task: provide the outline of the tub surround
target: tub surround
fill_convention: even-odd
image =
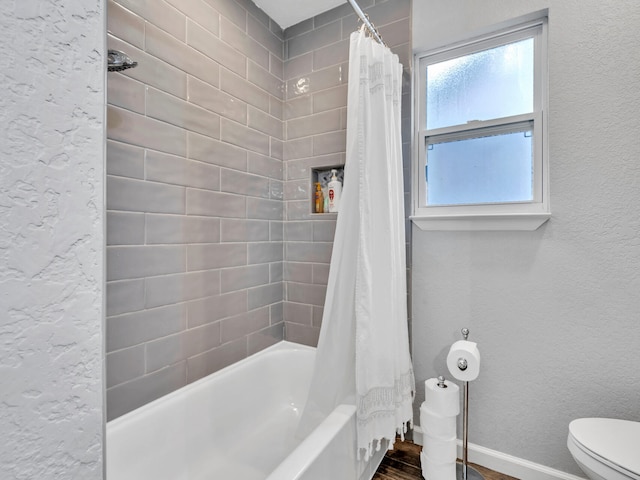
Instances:
[[[205,2],[117,0],[108,3],[108,46],[127,52],[139,64],[137,68],[108,75],[107,210],[107,419],[112,419],[284,339],[283,307],[283,126],[283,31],[252,3],[229,0]]]
[[[346,4],[283,31],[250,1],[227,0],[177,1],[110,0],[108,4],[108,44],[140,62],[137,68],[108,75],[107,210],[107,418],[112,419],[284,339],[309,345],[317,344],[336,218],[312,218],[309,181],[312,167],[344,165],[348,39],[358,22],[351,7]],[[366,0],[361,3],[406,67],[410,64],[410,0]],[[409,128],[409,83],[404,90],[403,126]],[[406,154],[410,135],[404,136]],[[405,155],[407,177],[410,158]]]

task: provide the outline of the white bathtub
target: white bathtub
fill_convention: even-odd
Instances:
[[[212,480],[223,479],[246,480],[370,480],[384,455],[383,448],[367,462],[356,460],[355,423],[355,405],[341,405],[314,431],[302,441],[296,439],[295,433],[301,410],[304,406],[315,356],[315,349],[287,342],[282,342],[112,421],[107,423],[107,480]]]

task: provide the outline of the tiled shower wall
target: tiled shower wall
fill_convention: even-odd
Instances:
[[[283,119],[283,31],[248,0],[121,0],[108,2],[108,47],[123,50],[140,63],[137,68],[108,75],[107,216],[107,407],[109,420],[283,339]]]
[[[302,22],[285,30],[285,44],[286,58],[284,67],[287,92],[284,110],[286,140],[284,145],[285,177],[284,199],[286,204],[284,278],[286,286],[284,308],[286,339],[315,346],[319,335],[336,219],[336,214],[312,214],[311,170],[345,164],[349,36],[360,24],[350,5],[346,4],[328,12]],[[386,44],[399,56],[404,68],[402,118],[406,211],[409,212],[410,156],[410,126],[411,110],[410,87],[411,44],[410,0],[358,0],[359,4],[378,28]],[[410,249],[407,248],[408,273],[410,266]],[[407,224],[407,241],[410,242],[410,229]]]
[[[336,214],[311,215],[310,169],[344,164],[348,49],[348,36],[359,24],[349,4],[342,6],[283,31],[249,0],[110,0],[108,4],[108,47],[123,50],[140,63],[137,68],[108,75],[107,212],[107,418],[112,419],[283,339],[315,345],[319,332],[336,218]],[[360,0],[360,4],[406,67],[403,97],[403,145],[408,193],[410,111],[409,88],[410,42],[410,0]]]

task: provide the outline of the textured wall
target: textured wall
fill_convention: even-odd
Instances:
[[[4,89],[0,99],[0,347],[0,431],[4,432],[0,455],[0,478],[7,479],[102,478],[103,392],[102,334],[103,258],[104,38],[104,8],[99,2],[63,1],[0,2],[0,81]]]
[[[284,152],[286,167],[285,199],[286,209],[284,278],[286,283],[286,296],[284,307],[287,340],[315,345],[319,334],[329,269],[336,218],[336,214],[312,214],[312,192],[311,169],[324,169],[345,164],[346,116],[348,70],[349,36],[358,26],[358,19],[350,5],[346,4],[293,26],[285,31],[287,57],[285,64],[287,95],[284,109],[286,137]],[[411,5],[409,0],[362,0],[359,4],[378,28],[385,41],[398,56],[405,69],[402,108],[406,193],[409,187],[410,139],[410,73],[411,69],[410,24]]]
[[[572,419],[589,415],[640,420],[640,324],[637,317],[640,310],[640,247],[638,239],[640,228],[640,166],[637,155],[640,150],[640,92],[638,88],[640,60],[635,49],[640,42],[640,10],[634,2],[609,3],[598,1],[460,1],[445,3],[437,1],[414,2],[414,45],[417,50],[440,46],[507,19],[549,7],[549,140],[552,219],[535,232],[422,232],[414,227],[413,298],[413,348],[418,381],[446,371],[444,362],[449,345],[459,338],[460,327],[470,327],[472,340],[478,341],[484,363],[480,376],[471,386],[470,442],[581,476],[566,447],[567,426]]]
[[[108,3],[108,45],[125,51],[140,64],[137,68],[108,76],[107,216],[107,403],[109,420],[283,339],[282,305],[283,213],[282,151],[283,147],[282,107],[283,43],[281,30],[251,2],[229,0],[165,1],[121,0]]]

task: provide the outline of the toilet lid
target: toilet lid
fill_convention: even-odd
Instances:
[[[624,420],[603,418],[583,418],[572,421],[569,426],[569,431],[576,441],[596,455],[616,465],[622,469],[640,475],[640,422],[636,422]]]

